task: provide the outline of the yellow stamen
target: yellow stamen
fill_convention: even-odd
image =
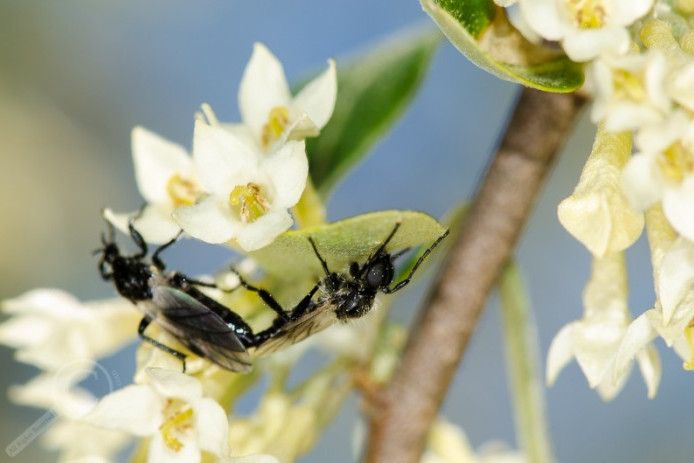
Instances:
[[[602,27],[604,25],[605,21],[606,12],[601,0],[569,0],[568,5],[574,17],[576,26],[582,29],[594,29]]]
[[[183,447],[183,443],[176,437],[175,433],[179,433],[184,431],[192,426],[193,411],[191,407],[181,412],[175,414],[168,418],[159,428],[165,443],[165,445],[175,452],[179,452]]]
[[[627,99],[636,102],[640,102],[646,100],[646,91],[642,77],[640,75],[621,69],[615,69],[612,73],[615,92],[615,96],[620,99]]]
[[[685,176],[694,173],[694,156],[691,151],[684,147],[682,143],[678,141],[666,149],[657,159],[661,172],[669,179],[678,183],[682,181]]]
[[[252,223],[267,212],[270,206],[268,201],[261,187],[254,183],[247,183],[249,184],[236,186],[229,195],[229,203],[237,212],[241,220],[245,223]]]
[[[184,206],[194,205],[199,193],[199,190],[196,184],[191,180],[178,174],[175,174],[170,177],[166,185],[166,190],[175,207]]]
[[[683,368],[690,371],[694,370],[694,326],[691,322],[685,329],[685,337],[690,349],[690,360],[683,362]]]
[[[262,129],[261,140],[263,147],[267,147],[281,136],[289,122],[289,109],[283,106],[272,107],[269,113],[267,122],[265,124]]]

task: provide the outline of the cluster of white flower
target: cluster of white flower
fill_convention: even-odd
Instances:
[[[149,243],[164,243],[173,238],[181,229],[192,237],[211,243],[234,242],[247,252],[266,246],[293,224],[289,209],[297,204],[307,184],[308,168],[304,138],[318,135],[333,113],[337,90],[335,63],[330,59],[327,69],[292,97],[281,63],[263,44],[256,44],[251,58],[244,72],[239,91],[239,105],[243,123],[221,125],[208,105],[203,105],[203,111],[196,118],[191,159],[183,147],[170,142],[140,127],[133,129],[132,150],[138,188],[148,204],[136,214],[116,214],[107,209],[105,216],[120,229],[127,232],[127,221],[134,216],[134,225]]]
[[[229,430],[228,403],[245,389],[235,384],[252,384],[258,376],[229,373],[198,358],[188,364],[191,374],[180,373],[181,364],[175,358],[144,343],[138,350],[138,365],[133,384],[122,387],[116,373],[105,371],[97,361],[121,349],[135,337],[140,316],[131,303],[122,298],[83,303],[61,290],[35,290],[2,303],[3,311],[11,317],[0,325],[0,343],[15,348],[17,359],[43,370],[36,379],[10,390],[11,399],[21,404],[48,409],[45,421],[33,431],[47,447],[60,451],[60,462],[108,462],[135,437],[143,438],[135,458],[138,462],[193,462],[206,461],[260,463],[277,463],[277,457],[265,454],[269,446],[235,445],[240,440]],[[331,59],[327,69],[292,98],[281,63],[263,44],[256,44],[240,85],[239,102],[243,124],[220,124],[207,104],[196,117],[192,157],[183,148],[139,127],[133,130],[132,139],[136,181],[147,205],[136,213],[118,214],[106,209],[104,216],[126,234],[130,219],[149,243],[164,243],[183,232],[210,243],[228,243],[250,251],[266,246],[294,223],[288,210],[299,202],[308,181],[308,166],[304,138],[318,135],[333,113],[337,89],[335,64]],[[106,380],[109,394],[98,400],[79,386],[90,375]],[[148,334],[166,345],[180,345],[174,338],[154,325]],[[261,424],[266,427],[278,417],[267,415]],[[16,452],[30,441],[21,436]],[[274,447],[275,455],[282,454],[284,447]],[[290,418],[285,419],[288,428],[296,425]]]
[[[583,319],[562,329],[550,347],[547,378],[551,383],[567,361],[575,357],[590,382],[607,400],[619,392],[634,359],[638,359],[651,397],[655,394],[660,374],[658,356],[649,343],[659,335],[685,359],[685,368],[694,367],[694,157],[694,31],[691,21],[694,7],[691,1],[623,0],[517,0],[496,3],[508,7],[510,21],[530,40],[558,41],[571,60],[586,63],[588,74],[587,88],[594,97],[591,117],[599,127],[595,144],[574,193],[559,205],[559,219],[568,231],[588,248],[594,256],[593,275],[584,294],[585,315]],[[652,253],[656,299],[654,306],[632,322],[627,306],[627,287],[623,253],[641,234],[645,223]]]

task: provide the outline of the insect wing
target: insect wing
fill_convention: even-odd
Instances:
[[[331,326],[338,321],[334,309],[330,303],[326,302],[315,307],[312,311],[308,312],[296,320],[290,321],[269,339],[256,348],[255,355],[261,355],[280,350],[305,339],[310,336]]]
[[[153,289],[153,296],[152,301],[157,308],[156,322],[174,335],[184,344],[196,353],[200,353],[211,361],[220,366],[231,371],[246,372],[250,370],[251,364],[249,355],[245,348],[234,332],[224,321],[220,316],[203,304],[184,292],[168,286],[156,285]]]

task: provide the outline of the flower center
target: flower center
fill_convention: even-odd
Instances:
[[[594,29],[602,27],[605,21],[606,12],[601,0],[567,0],[568,6],[573,16],[576,26],[582,29]]]
[[[175,207],[184,206],[194,205],[199,193],[199,190],[195,182],[188,178],[184,177],[179,174],[175,174],[168,179],[166,186],[166,190],[171,200]]]
[[[181,410],[181,405],[178,401],[168,400],[164,412],[165,416],[168,416],[159,428],[165,445],[175,452],[179,452],[183,448],[183,444],[179,438],[179,435],[192,428],[193,424],[193,418],[194,412],[192,408],[188,407]]]
[[[669,179],[678,183],[682,181],[686,175],[694,174],[694,156],[691,151],[686,148],[680,141],[674,143],[658,156],[658,164],[663,174]]]
[[[287,107],[282,106],[272,107],[269,113],[267,121],[262,128],[261,141],[263,147],[266,148],[273,142],[277,140],[281,136],[289,122],[289,111]]]
[[[615,94],[617,98],[629,100],[636,102],[640,102],[646,100],[646,91],[642,77],[638,74],[621,69],[614,69],[612,73],[613,79],[613,85],[615,90]]]
[[[261,187],[257,184],[251,182],[245,185],[237,185],[231,192],[229,196],[229,202],[232,207],[238,214],[242,222],[247,223],[252,223],[267,212],[270,206],[269,202]]]

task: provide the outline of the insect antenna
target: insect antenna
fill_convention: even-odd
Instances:
[[[401,225],[401,221],[398,221],[388,236],[384,241],[369,258],[367,262],[371,262],[375,257],[384,252],[385,248],[389,243],[395,235]]]
[[[449,233],[449,230],[447,230],[435,240],[429,248],[428,247],[417,260],[415,264],[410,271],[407,277],[401,281],[391,288],[384,289],[383,292],[387,294],[393,293],[401,289],[408,284],[411,280],[414,274],[418,268],[421,264]]]

